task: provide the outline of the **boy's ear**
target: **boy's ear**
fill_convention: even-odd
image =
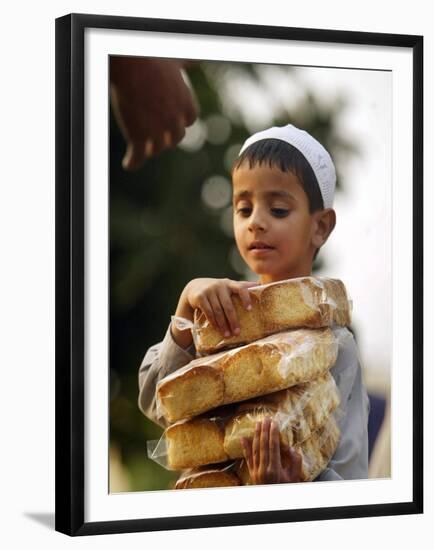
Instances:
[[[316,248],[320,248],[327,240],[334,228],[336,223],[336,215],[334,209],[328,208],[313,213],[313,224],[312,243]]]

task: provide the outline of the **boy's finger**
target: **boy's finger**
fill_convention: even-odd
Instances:
[[[231,331],[233,335],[238,335],[240,331],[238,319],[228,288],[223,287],[218,291],[218,295],[221,303]]]
[[[290,447],[287,445],[283,443],[281,443],[281,453],[282,465],[285,467],[289,466],[291,459]]]
[[[240,298],[245,309],[250,310],[252,309],[251,297],[249,292],[247,288],[237,287],[236,291],[240,297]]]
[[[279,472],[281,468],[280,449],[280,435],[279,430],[277,424],[273,420],[270,427],[269,449],[270,459],[270,468],[275,472]]]
[[[229,285],[233,293],[237,293],[240,297],[244,307],[247,309],[250,309],[252,304],[251,301],[251,297],[248,289],[255,286],[259,286],[257,282],[249,281],[233,281],[229,280],[230,284]]]
[[[261,430],[261,426],[262,422],[258,421],[255,427],[255,431],[253,441],[253,447],[252,451],[253,457],[253,466],[256,472],[259,468],[260,458],[260,444]]]
[[[254,287],[255,286],[259,286],[259,283],[256,281],[237,281],[237,284],[241,285],[246,288]]]
[[[290,479],[293,481],[300,481],[301,477],[302,469],[302,458],[300,454],[296,450],[291,447],[289,451],[291,457],[290,466]]]
[[[214,315],[213,310],[209,301],[207,297],[205,296],[204,295],[200,301],[200,308],[203,312],[208,321],[213,327],[218,328],[217,322]]]
[[[253,470],[252,447],[251,441],[244,437],[243,437],[241,439],[242,449],[243,447],[243,453],[248,466],[249,470]]]
[[[210,305],[211,305],[216,322],[218,328],[223,335],[223,336],[228,337],[230,336],[230,331],[222,306],[218,297],[216,294],[212,294],[209,298]]]
[[[262,422],[262,427],[260,441],[260,466],[264,469],[268,468],[269,458],[269,445],[270,425],[270,421],[268,417],[265,417]]]

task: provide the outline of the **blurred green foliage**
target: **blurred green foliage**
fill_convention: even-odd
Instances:
[[[125,144],[114,119],[110,121],[110,405],[110,444],[118,449],[133,491],[157,490],[170,488],[179,474],[167,471],[146,457],[146,441],[160,438],[162,430],[142,415],[137,406],[138,388],[138,368],[147,349],[162,339],[178,301],[179,295],[187,282],[196,277],[213,277],[246,278],[248,274],[235,248],[231,230],[230,167],[243,141],[255,130],[249,122],[249,111],[255,114],[255,101],[246,94],[243,109],[230,97],[231,81],[254,87],[266,97],[270,86],[270,73],[266,80],[260,66],[217,62],[202,62],[187,72],[200,105],[200,118],[187,133],[185,143],[150,160],[136,173],[126,173],[121,166]],[[284,71],[293,84],[302,88],[297,105],[290,110],[274,98],[267,126],[292,123],[307,130],[324,144],[335,159],[340,187],[340,162],[354,150],[337,131],[339,115],[346,106],[342,97],[327,105],[320,104],[313,93],[297,81],[297,73],[289,68],[276,66],[275,71]],[[320,253],[318,262],[326,261]]]

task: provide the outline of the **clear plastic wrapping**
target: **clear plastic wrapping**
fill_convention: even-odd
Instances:
[[[345,287],[340,280],[322,277],[301,277],[248,288],[253,308],[249,311],[245,309],[238,295],[232,297],[240,326],[240,334],[226,338],[215,328],[208,321],[202,311],[196,310],[194,314],[194,322],[191,328],[196,350],[201,354],[207,354],[214,353],[219,350],[241,345],[280,331],[297,328],[318,328],[335,325],[346,326],[350,324],[351,318],[352,302],[348,298]]]
[[[213,417],[200,417],[190,420],[177,422],[165,430],[160,439],[147,442],[147,456],[168,470],[181,470],[227,461],[229,457],[225,451],[223,443],[224,435],[224,417],[220,416]]]
[[[171,423],[196,416],[225,404],[238,402],[281,390],[316,378],[331,368],[336,361],[338,349],[338,342],[330,328],[320,329],[301,329],[278,333],[240,347],[208,356],[195,359],[185,366],[162,379],[156,386],[156,401],[157,413]]]
[[[277,424],[279,430],[281,442],[289,446],[299,445],[310,437],[313,433],[324,425],[333,411],[338,419],[342,415],[339,408],[340,400],[339,391],[331,374],[327,372],[316,379],[273,394],[269,394],[249,403],[244,403],[238,407],[237,414],[226,423],[224,445],[226,451],[230,458],[241,458],[243,454],[241,443],[241,437],[252,438],[257,421],[261,420],[268,416]]]
[[[325,425],[316,431],[306,440],[293,448],[300,454],[302,459],[301,472],[301,481],[305,482],[312,481],[326,468],[338,445],[340,433],[337,423],[333,414],[328,419]],[[244,459],[237,466],[237,473],[240,478],[243,485],[248,485],[252,484],[247,465]],[[289,463],[283,457],[282,462],[283,467],[289,467]]]
[[[333,411],[338,415],[339,393],[332,375],[327,372],[314,380],[251,400],[214,410],[209,413],[193,419],[177,422],[165,430],[160,440],[148,442],[148,457],[168,469],[177,470],[195,467],[244,457],[240,437],[253,438],[256,423],[267,416],[274,420],[278,426],[282,443],[291,446],[298,445],[311,437],[313,433],[325,424]]]
[[[333,415],[331,415],[324,426],[312,434],[309,438],[299,445],[295,446],[295,450],[301,455],[302,460],[300,481],[305,482],[313,481],[326,468],[338,445],[340,434],[339,429]],[[182,473],[176,484],[175,488],[180,489],[214,487],[223,487],[245,485],[251,485],[252,482],[246,461],[243,459],[218,465],[190,469]],[[291,466],[283,458],[283,467]]]
[[[187,489],[202,488],[221,487],[240,486],[242,483],[240,478],[237,472],[239,467],[238,462],[231,462],[226,464],[213,467],[206,467],[191,469],[187,470],[181,474],[175,485],[174,489]]]

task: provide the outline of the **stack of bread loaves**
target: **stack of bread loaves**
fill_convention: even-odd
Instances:
[[[331,326],[347,326],[350,322],[350,306],[344,286],[338,279],[303,277],[250,288],[252,309],[247,311],[236,294],[233,299],[239,322],[240,334],[225,338],[209,324],[202,312],[195,310],[193,337],[199,357],[159,382],[156,391],[157,408],[169,425],[159,442],[148,442],[148,455],[169,469],[184,471],[175,488],[185,488],[242,485],[251,483],[243,455],[240,437],[253,438],[256,422],[269,415],[279,427],[281,443],[296,448],[302,457],[302,480],[313,480],[326,466],[338,445],[339,431],[333,413],[339,405],[339,394],[330,370],[337,358],[338,343]]]

